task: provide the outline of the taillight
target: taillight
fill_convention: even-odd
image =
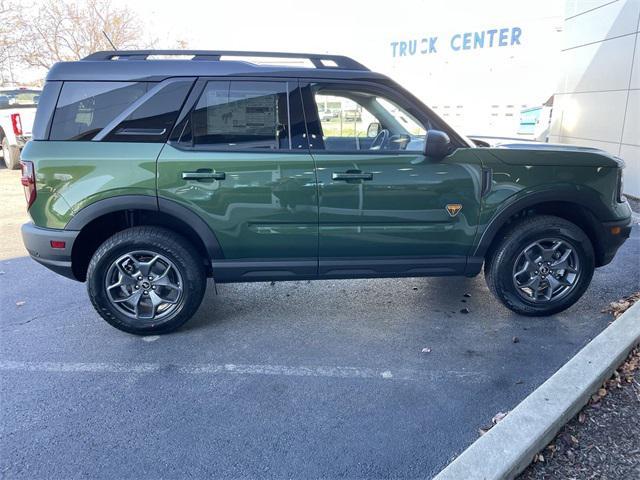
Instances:
[[[33,162],[29,161],[20,161],[22,174],[21,177],[21,182],[24,188],[25,197],[27,202],[27,209],[31,206],[35,200],[37,195],[36,188],[35,171],[34,167]]]
[[[15,113],[10,115],[13,129],[15,135],[22,135],[23,133],[20,114],[19,113]]]

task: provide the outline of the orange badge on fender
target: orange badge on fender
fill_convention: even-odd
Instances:
[[[448,213],[451,217],[455,217],[461,210],[462,208],[462,204],[446,204],[446,209]]]

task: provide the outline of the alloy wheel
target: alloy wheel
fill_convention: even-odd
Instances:
[[[121,256],[110,265],[105,278],[105,287],[109,301],[119,311],[130,318],[145,322],[160,320],[169,316],[178,308],[183,299],[183,279],[174,263],[165,256],[149,251],[141,251],[128,252]]]
[[[519,295],[528,301],[539,302],[549,302],[558,300],[569,294],[577,286],[580,273],[579,258],[575,248],[571,243],[565,240],[556,238],[545,238],[530,244],[522,250],[515,262],[512,275],[513,283]]]

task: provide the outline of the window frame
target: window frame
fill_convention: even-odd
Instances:
[[[295,100],[299,105],[301,120],[304,130],[305,140],[308,139],[306,123],[303,106],[302,98],[293,99],[293,95],[299,91],[299,79],[292,77],[233,76],[214,76],[212,77],[199,77],[188,96],[169,136],[167,143],[177,149],[185,151],[218,152],[230,153],[291,154],[309,153],[308,141],[305,141],[306,145],[297,149],[293,149],[292,114],[292,105]],[[255,82],[285,84],[287,96],[287,127],[289,139],[289,148],[281,149],[237,148],[225,148],[218,145],[197,144],[181,141],[182,134],[190,119],[191,114],[196,107],[209,82]]]
[[[350,80],[326,78],[305,78],[300,84],[303,106],[307,128],[307,134],[310,139],[312,134],[321,133],[313,127],[314,123],[321,123],[316,104],[311,90],[312,84],[342,84],[346,86],[359,87],[376,95],[389,100],[405,110],[421,123],[427,132],[435,127],[433,119],[421,109],[415,107],[411,101],[400,92],[381,83],[358,80]],[[326,150],[323,145],[322,149],[310,149],[311,154],[328,155],[390,155],[394,156],[403,155],[411,156],[424,155],[424,151],[386,150]]]

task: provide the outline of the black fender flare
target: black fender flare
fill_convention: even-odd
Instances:
[[[97,201],[83,208],[75,214],[65,227],[65,230],[72,230],[79,231],[94,220],[106,214],[120,211],[135,210],[144,210],[164,213],[188,224],[200,238],[206,249],[210,259],[224,259],[223,251],[215,234],[204,220],[197,214],[185,206],[172,200],[146,195],[120,195]]]
[[[560,190],[553,190],[535,191],[521,196],[502,206],[490,220],[482,232],[472,257],[484,257],[494,240],[496,235],[509,220],[517,213],[540,204],[552,202],[559,202],[577,205],[587,212],[588,216],[587,220],[596,235],[600,234],[601,222],[611,214],[598,196],[597,192],[582,189],[574,187]]]

